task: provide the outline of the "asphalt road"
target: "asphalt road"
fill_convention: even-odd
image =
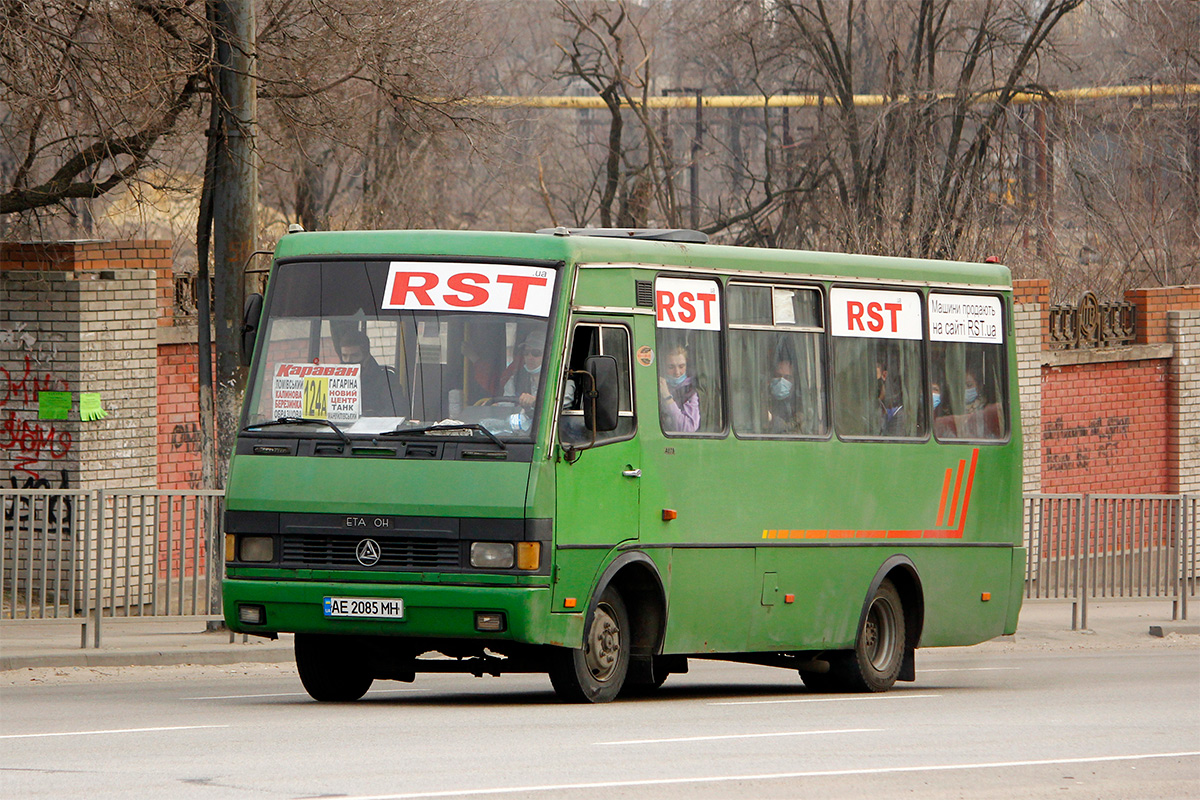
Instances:
[[[419,676],[415,684],[378,683],[362,702],[342,705],[318,705],[304,694],[291,664],[35,671],[0,687],[0,797],[263,798],[369,797],[724,798],[1194,798],[1200,796],[1200,648],[1016,651],[988,646],[919,652],[918,681],[879,696],[809,694],[794,674],[765,668],[693,660],[690,674],[674,676],[652,697],[597,706],[560,705],[544,676]]]

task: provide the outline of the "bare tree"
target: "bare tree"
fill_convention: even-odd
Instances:
[[[839,249],[953,258],[973,255],[983,244],[981,232],[997,220],[995,201],[1002,142],[1015,98],[1022,93],[1046,93],[1037,76],[1038,59],[1046,56],[1054,29],[1082,0],[1052,0],[1034,5],[1010,0],[906,0],[902,2],[831,3],[824,0],[779,0],[769,22],[756,27],[742,54],[756,83],[772,94],[795,92],[796,85],[819,96],[825,112],[818,115],[806,148],[811,159],[800,180],[784,182],[793,202],[800,196],[822,208],[824,232],[809,232]],[[713,221],[714,232],[733,227],[762,229],[761,214],[780,214],[785,206],[776,203],[750,204],[746,212]],[[753,19],[752,4],[733,4],[740,17]],[[776,193],[766,175],[761,179],[764,195]],[[788,162],[778,158],[767,160],[775,170]]]
[[[647,102],[652,86],[652,59],[655,51],[646,31],[654,25],[647,12],[622,0],[612,3],[580,3],[573,0],[557,0],[561,16],[569,28],[567,44],[558,44],[564,59],[557,75],[582,82],[603,100],[609,116],[602,177],[599,183],[598,210],[602,226],[645,226],[654,201],[669,225],[676,226],[678,213],[673,184],[673,165],[658,133]],[[638,124],[635,141],[625,131],[626,110]]]
[[[0,116],[3,120],[0,157],[0,214],[6,215],[61,207],[66,200],[95,198],[128,181],[157,161],[164,137],[178,129],[200,100],[210,61],[211,42],[205,27],[204,4],[179,0],[145,0],[103,4],[65,0],[6,1],[0,25]]]

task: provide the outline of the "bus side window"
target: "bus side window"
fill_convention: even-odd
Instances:
[[[804,437],[826,435],[828,431],[826,405],[822,303],[819,290],[804,287],[730,283],[728,294],[729,299],[731,416],[734,433],[740,436]]]
[[[599,444],[631,438],[636,428],[636,419],[632,403],[631,362],[628,328],[618,325],[577,324],[574,329],[568,358],[565,366],[560,396],[562,405],[559,418],[559,439],[565,443],[577,444],[591,441],[591,432],[585,430],[581,396],[586,387],[587,377],[574,375],[570,372],[584,370],[587,357],[595,355],[613,356],[617,360],[619,380],[619,421],[616,430],[599,433],[595,442]]]
[[[1006,410],[1007,389],[1005,363],[1006,352],[1003,345],[956,342],[932,342],[931,347],[931,401],[933,405],[934,433],[939,440],[1004,440],[1008,434],[1008,417]]]
[[[886,438],[921,439],[926,437],[928,429],[924,398],[923,329],[922,300],[919,294],[906,291],[834,287],[830,294],[830,307],[834,365],[833,388],[834,423],[839,435],[852,438]]]

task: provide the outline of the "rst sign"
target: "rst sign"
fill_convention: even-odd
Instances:
[[[830,293],[831,313],[831,331],[834,336],[866,338],[878,338],[920,340],[922,335],[921,297],[918,293],[888,290],[866,290],[842,288],[833,288]]]
[[[466,311],[518,314],[541,317],[549,317],[556,273],[551,269],[509,265],[417,262],[391,262],[383,302],[383,309],[418,310]]]
[[[657,326],[661,328],[676,328],[710,330],[719,330],[721,317],[718,286],[716,281],[669,278],[657,278],[655,282],[655,301]]]

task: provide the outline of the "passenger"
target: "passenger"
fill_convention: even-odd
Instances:
[[[885,360],[880,360],[877,364],[878,399],[881,417],[880,434],[884,436],[895,436],[904,435],[904,409],[899,385],[897,380],[889,380],[888,368]]]
[[[353,330],[343,336],[337,347],[339,359],[343,364],[356,364],[360,365],[360,415],[381,417],[400,416],[407,413],[408,402],[394,369],[379,364],[371,354],[369,337],[361,330]]]
[[[506,382],[504,388],[504,396],[515,398],[516,403],[528,416],[532,416],[540,381],[544,350],[543,336],[535,332],[530,332],[520,347],[519,366]]]
[[[980,376],[979,367],[969,364],[964,371],[963,412],[958,425],[958,435],[967,438],[982,438],[989,437],[984,413],[987,401]]]
[[[964,382],[964,413],[971,413],[983,410],[987,402],[983,390],[983,383],[980,379],[980,372],[978,366],[968,366],[965,371]]]
[[[785,358],[777,361],[769,386],[769,395],[767,403],[767,434],[793,434],[810,432],[811,428],[804,416],[796,390],[794,364]]]
[[[686,348],[682,346],[676,346],[669,351],[664,361],[665,375],[659,377],[660,401],[660,414],[663,430],[667,432],[696,432],[700,425],[700,414],[698,394],[693,377],[688,374],[688,356]]]

